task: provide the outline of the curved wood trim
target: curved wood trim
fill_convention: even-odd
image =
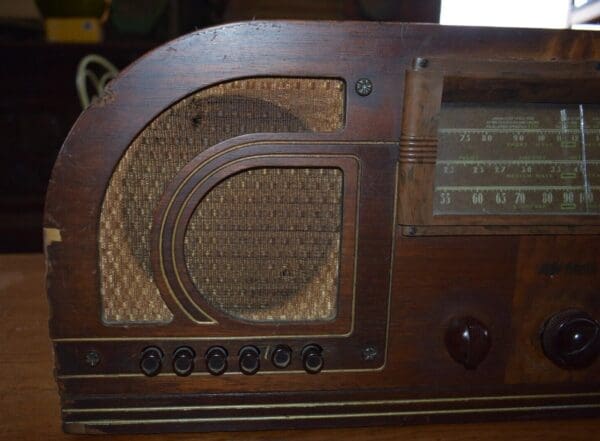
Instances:
[[[236,330],[241,335],[251,335],[262,332],[267,328],[282,325],[275,322],[271,323],[251,322],[244,324],[238,319],[232,319],[210,305],[197,290],[186,268],[184,253],[184,238],[190,218],[201,199],[225,178],[244,170],[265,166],[274,167],[337,167],[344,171],[344,190],[342,248],[338,305],[338,317],[330,322],[288,322],[289,331],[277,330],[278,334],[315,334],[332,333],[347,334],[351,332],[353,320],[352,298],[354,294],[355,239],[357,226],[358,170],[358,158],[345,152],[346,148],[340,145],[336,150],[322,143],[302,144],[289,141],[278,143],[272,141],[268,143],[249,143],[222,149],[219,153],[214,152],[210,155],[200,154],[172,181],[156,210],[153,231],[153,261],[154,271],[163,296],[173,311],[180,309],[186,317],[198,323],[213,324]],[[211,328],[211,333],[219,331]]]

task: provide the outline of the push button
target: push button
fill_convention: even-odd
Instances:
[[[191,348],[187,347],[180,347],[174,352],[173,359],[173,369],[177,376],[187,376],[191,374],[194,368],[194,364],[195,352]]]
[[[223,347],[215,346],[208,349],[205,355],[205,359],[207,371],[213,375],[221,375],[226,371],[227,367],[227,359],[228,353]]]
[[[304,347],[302,351],[302,359],[304,368],[307,373],[314,374],[320,372],[324,364],[324,360],[322,354],[322,348],[316,344],[312,344]]]
[[[278,345],[274,350],[271,357],[271,360],[274,366],[281,369],[286,368],[291,362],[292,357],[292,353],[291,349],[287,346],[283,345]]]
[[[142,353],[142,357],[140,363],[140,369],[144,375],[151,377],[157,375],[161,371],[163,354],[159,348],[155,347],[147,347]]]
[[[257,347],[251,346],[246,346],[241,348],[239,352],[239,367],[241,372],[246,375],[252,375],[256,373],[260,368],[260,352]]]

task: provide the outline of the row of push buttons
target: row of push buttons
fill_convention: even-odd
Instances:
[[[196,354],[192,347],[183,346],[176,349],[173,353],[172,364],[174,373],[179,376],[188,376],[194,371]],[[208,349],[204,356],[204,360],[207,372],[213,375],[220,375],[227,371],[228,365],[228,352],[223,346],[213,346]],[[163,351],[155,345],[144,349],[140,362],[140,370],[147,376],[154,376],[161,372],[164,356]],[[238,363],[240,372],[246,375],[252,375],[260,371],[260,351],[256,346],[249,345],[241,348],[238,353]],[[324,365],[324,361],[321,347],[315,344],[308,344],[301,351],[302,364],[306,372],[313,374],[320,372]],[[288,367],[292,361],[293,356],[291,348],[285,345],[278,345],[272,350],[270,358],[273,365],[280,370]]]

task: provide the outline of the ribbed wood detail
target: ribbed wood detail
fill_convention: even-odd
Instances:
[[[438,138],[408,136],[401,136],[400,141],[400,163],[424,163],[433,164],[436,162],[437,154],[437,150]]]

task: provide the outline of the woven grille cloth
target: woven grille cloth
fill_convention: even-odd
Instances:
[[[154,120],[137,136],[117,165],[107,189],[101,212],[99,240],[101,294],[103,307],[102,316],[106,324],[154,323],[167,322],[172,319],[172,313],[165,304],[153,279],[150,260],[150,235],[153,211],[167,185],[184,165],[205,149],[223,140],[246,133],[273,132],[332,131],[342,128],[344,121],[344,93],[342,81],[330,79],[257,78],[227,82],[198,92],[173,105]],[[336,182],[340,179],[336,173],[326,172],[317,179],[324,180],[329,175]],[[301,240],[290,233],[290,241]],[[189,251],[190,258],[195,252]]]
[[[332,168],[317,169],[265,168],[243,172],[227,179],[211,191],[197,207],[188,226],[185,239],[186,265],[197,287],[211,304],[235,317],[253,321],[306,321],[331,319],[335,316],[336,308],[341,223],[342,171]]]

